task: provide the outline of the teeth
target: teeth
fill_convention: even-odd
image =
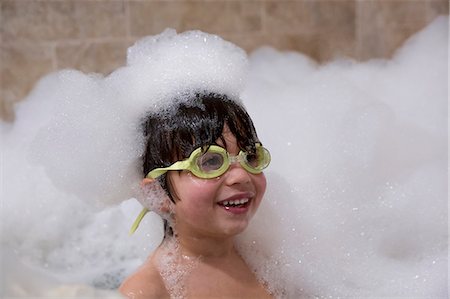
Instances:
[[[229,201],[225,201],[222,203],[224,206],[237,205],[241,205],[246,203],[250,200],[248,198],[244,198],[244,199],[233,200]]]

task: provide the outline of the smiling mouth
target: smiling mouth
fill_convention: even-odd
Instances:
[[[227,208],[243,208],[247,207],[250,201],[250,199],[246,198],[241,198],[243,199],[227,200],[217,203],[221,206]]]

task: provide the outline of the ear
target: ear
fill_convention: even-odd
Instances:
[[[160,208],[160,211],[165,214],[170,213],[171,211],[171,205],[172,203],[169,198],[165,198]]]
[[[141,187],[143,187],[147,185],[148,184],[150,184],[154,182],[156,180],[154,179],[148,178],[144,178],[141,182]]]
[[[161,212],[165,214],[171,212],[171,208],[172,202],[167,196],[163,199],[161,207],[159,208],[159,212]],[[156,182],[156,179],[148,178],[144,178],[141,182],[141,188],[143,188],[148,185]],[[160,189],[165,195],[165,191],[162,190],[162,188],[158,182],[154,187],[155,188]]]

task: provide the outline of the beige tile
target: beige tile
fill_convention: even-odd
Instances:
[[[264,1],[264,10],[263,27],[265,32],[270,33],[302,33],[306,34],[311,31],[314,26],[314,9],[317,5],[311,1]]]
[[[126,60],[126,49],[130,46],[131,42],[124,41],[90,42],[85,41],[63,44],[56,47],[56,54],[57,68],[74,68],[88,73],[93,72],[98,73],[107,74],[119,67],[124,65]]]
[[[319,61],[326,61],[338,57],[355,57],[356,29],[356,7],[354,1],[341,0],[343,1],[319,1],[315,3],[314,10],[314,26],[313,30],[318,36],[318,51],[317,56]]]
[[[319,53],[319,49],[320,45],[318,36],[314,34],[253,34],[249,36],[243,35],[235,35],[225,36],[226,39],[238,45],[244,49],[249,53],[263,46],[269,46],[282,51],[295,51],[303,53],[316,60],[320,60]]]
[[[356,10],[355,1],[351,0],[347,0],[333,1],[330,0],[326,1],[267,1],[265,4],[264,28],[265,32],[274,36],[268,39],[278,48],[284,50],[292,50],[299,51],[306,54],[319,61],[323,61],[328,60],[335,56],[354,56],[355,51],[356,29]]]
[[[382,57],[384,52],[385,46],[383,41],[385,37],[381,35],[384,34],[384,17],[375,1],[357,2],[356,23],[356,46],[357,58],[364,60],[373,57]]]
[[[248,53],[264,45],[265,45],[267,37],[265,35],[261,34],[222,34],[221,36],[222,38],[235,44],[243,49]]]
[[[7,91],[1,90],[0,91],[0,120],[10,122],[14,121],[15,116],[14,113],[14,102],[5,100],[7,98],[9,98],[8,93]]]
[[[53,66],[52,62],[53,52],[50,47],[37,45],[29,46],[8,46],[2,45],[0,48],[0,59],[1,107],[2,113],[10,114],[12,107],[12,103],[20,100],[25,97],[39,78],[53,70]]]
[[[427,12],[427,19],[430,21],[434,19],[439,15],[449,15],[449,1],[445,0],[435,0],[433,1],[428,1],[425,3]]]
[[[276,38],[272,38],[272,42],[279,43],[276,47],[286,50],[297,50],[309,55],[317,60],[322,61],[328,60],[336,56],[353,56],[355,51],[355,45],[356,33],[355,29],[356,11],[355,2],[352,0],[343,0],[339,1],[266,1],[265,10],[264,28],[267,33],[275,34]]]
[[[233,30],[233,25],[230,21],[230,17],[227,13],[227,3],[223,1],[218,1],[216,2],[187,2],[183,3],[181,19],[181,26],[180,30],[194,29],[198,29],[213,33],[219,33]]]
[[[126,37],[126,24],[125,5],[122,0],[96,1],[81,0],[49,1],[30,1],[26,0],[20,1],[4,0],[1,2],[2,8],[2,16],[1,23],[3,40],[8,42],[27,41],[55,41],[67,39],[110,37]]]
[[[386,58],[392,56],[396,49],[401,46],[406,39],[416,32],[424,27],[427,23],[425,5],[423,1],[366,1],[358,3],[357,16],[357,57],[362,60],[373,58]]]
[[[327,31],[331,31],[334,33],[341,33],[347,36],[353,36],[355,32],[356,8],[355,1],[351,0],[342,0],[338,1],[316,1],[311,7],[311,14],[315,31],[326,33]]]
[[[140,36],[159,33],[169,27],[181,31],[197,29],[212,33],[218,34],[240,32],[251,32],[261,30],[261,9],[262,3],[258,1],[247,1],[243,2],[233,1],[153,1],[149,2],[129,2],[130,18],[130,31],[132,36]]]
[[[321,62],[326,62],[338,58],[357,58],[356,53],[356,39],[352,37],[344,36],[339,37],[339,36],[320,35],[317,42],[318,44],[318,51],[317,56],[317,60]]]
[[[426,19],[426,9],[425,3],[428,1],[420,0],[368,0],[366,1],[361,1],[357,2],[358,10],[358,15],[361,17],[359,21],[363,24],[367,17],[375,18],[380,22],[389,27],[396,26],[405,26],[418,23],[425,23]]]
[[[397,50],[402,46],[407,39],[422,29],[427,25],[425,24],[426,25],[418,26],[407,26],[399,28],[396,30],[390,30],[389,34],[385,34],[388,36],[387,41],[387,53],[386,57],[391,57],[395,52]]]
[[[229,21],[235,26],[228,32],[237,33],[256,34],[262,31],[262,22],[263,6],[263,2],[259,1],[228,1],[227,4],[228,5],[227,10],[228,10],[227,15],[231,20]]]
[[[117,37],[126,37],[126,17],[125,4],[123,0],[115,1],[110,0],[106,1],[79,1],[75,2],[76,10],[76,21],[81,31],[81,36],[85,38]]]
[[[181,18],[184,13],[184,7],[178,6],[173,3],[155,2],[157,3],[135,2],[129,2],[129,12],[130,32],[131,36],[135,36],[138,37],[150,34],[155,34],[159,33],[167,27],[173,28],[177,30],[181,30]]]
[[[407,26],[409,25],[424,24],[426,23],[426,12],[425,5],[427,1],[419,0],[411,0],[409,1],[390,1],[385,3],[381,1],[381,5],[383,13],[386,17],[386,21],[390,24]]]
[[[75,7],[73,1],[19,1],[5,0],[1,2],[2,7],[1,30],[3,41],[46,41],[67,38],[72,38],[79,37],[80,31],[77,25],[75,14]]]

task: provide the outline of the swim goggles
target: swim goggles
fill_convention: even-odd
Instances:
[[[219,177],[227,171],[232,163],[239,162],[244,169],[250,173],[255,174],[261,173],[269,164],[271,160],[269,151],[259,143],[256,143],[254,152],[246,152],[241,150],[237,156],[232,156],[222,147],[215,145],[210,145],[206,151],[201,147],[193,151],[187,159],[176,162],[168,167],[154,169],[148,173],[146,177],[150,179],[154,179],[171,170],[187,170],[199,178],[208,179]]]
[[[255,143],[255,152],[245,152],[241,150],[237,156],[232,156],[222,147],[215,145],[210,145],[205,153],[202,147],[195,149],[188,158],[174,163],[168,167],[154,169],[147,174],[146,178],[153,180],[171,170],[188,170],[196,176],[200,178],[209,179],[219,177],[227,171],[232,163],[238,162],[247,172],[254,174],[260,174],[270,163],[271,159],[269,151],[259,143]],[[143,208],[131,227],[129,235],[133,234],[138,227],[143,218],[149,211],[147,208]]]

